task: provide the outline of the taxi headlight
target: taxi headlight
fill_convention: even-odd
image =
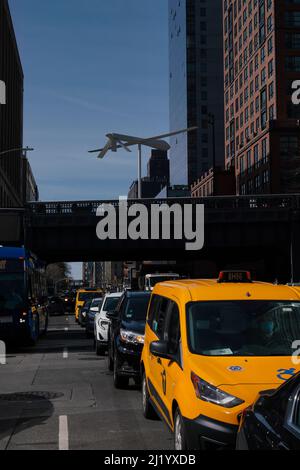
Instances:
[[[202,379],[192,372],[191,377],[192,382],[194,386],[197,398],[202,400],[208,402],[227,408],[232,408],[241,405],[244,401],[236,397],[231,395],[212,385]]]
[[[145,336],[140,334],[139,334],[129,331],[122,329],[120,329],[120,337],[123,342],[133,344],[144,344],[144,340]]]

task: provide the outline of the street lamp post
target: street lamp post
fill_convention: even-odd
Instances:
[[[142,145],[140,144],[138,144],[138,199],[141,199],[142,197]]]
[[[23,156],[24,154],[26,158],[27,156],[27,152],[34,151],[34,148],[31,148],[27,146],[28,147],[23,148],[19,148],[11,149],[4,151],[0,152],[0,157],[2,157],[7,154],[19,151],[23,152]]]

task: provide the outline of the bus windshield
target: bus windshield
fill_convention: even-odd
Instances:
[[[0,273],[0,315],[8,311],[12,311],[23,306],[25,301],[25,286],[24,273]]]
[[[187,322],[189,347],[192,353],[200,355],[217,356],[292,356],[295,351],[295,343],[300,337],[300,302],[284,301],[213,301],[209,302],[192,302],[187,307]]]

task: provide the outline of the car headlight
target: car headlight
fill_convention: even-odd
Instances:
[[[104,320],[100,318],[98,321],[98,324],[101,329],[106,330],[108,328],[109,322],[110,321]]]
[[[144,344],[144,340],[145,336],[140,334],[139,334],[129,331],[122,329],[120,329],[120,337],[123,342],[133,344]]]
[[[86,312],[84,310],[82,313],[83,318],[84,317],[86,317]]]
[[[208,402],[227,408],[232,408],[236,406],[241,405],[244,401],[236,397],[229,394],[214,386],[205,381],[192,372],[191,377],[192,382],[194,386],[197,398],[202,400]]]

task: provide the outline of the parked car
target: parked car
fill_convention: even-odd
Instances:
[[[85,301],[82,307],[79,307],[79,314],[78,321],[81,327],[84,328],[85,326],[87,314],[89,310],[93,299]]]
[[[95,318],[101,307],[103,301],[103,297],[99,297],[92,300],[90,307],[87,313],[86,319],[85,321],[86,335],[89,339],[94,337],[94,328]]]
[[[94,325],[94,330],[95,344],[96,354],[100,356],[100,355],[104,355],[108,345],[108,337],[109,321],[106,315],[108,311],[113,311],[116,309],[122,295],[122,292],[117,292],[115,293],[107,294],[104,298],[100,311],[96,315]]]
[[[129,378],[134,378],[138,385],[141,379],[140,374],[140,363],[141,355],[144,343],[144,338],[147,312],[150,296],[150,292],[141,292],[125,291],[115,311],[107,313],[107,317],[111,320],[108,336],[108,369],[114,371],[114,384],[116,388],[122,388],[128,386]]]
[[[260,396],[252,407],[247,408],[243,413],[237,438],[237,450],[300,450],[300,373],[298,373],[275,391],[270,391],[262,392]]]
[[[58,316],[63,315],[65,314],[65,310],[63,301],[58,297],[50,297],[49,300],[47,308],[48,312],[49,315],[54,316]]]

